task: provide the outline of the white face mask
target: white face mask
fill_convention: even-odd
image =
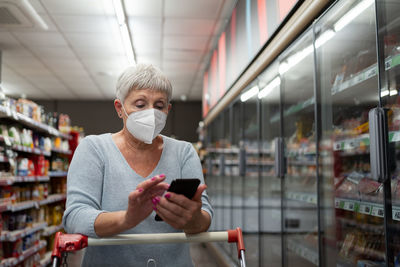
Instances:
[[[122,108],[127,117],[128,117],[126,121],[126,126],[129,132],[136,138],[142,141],[147,144],[152,144],[152,142],[158,135],[164,127],[166,122],[167,116],[164,112],[152,108],[141,111],[133,112],[128,115],[122,104]]]

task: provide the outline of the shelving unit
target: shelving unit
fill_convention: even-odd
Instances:
[[[26,250],[18,257],[14,257],[5,259],[0,262],[0,267],[10,267],[15,266],[22,262],[37,252],[43,248],[47,245],[47,242],[43,240],[42,239],[39,243]]]
[[[287,246],[289,250],[290,250],[302,258],[306,260],[315,265],[318,265],[318,252],[313,248],[304,244],[304,242],[301,242],[290,237],[287,241]]]
[[[22,176],[4,175],[0,180],[0,186],[7,187],[11,190],[15,190],[19,188],[31,190],[38,188],[47,182],[44,187],[46,191],[40,191],[40,199],[31,195],[27,199],[34,199],[24,201],[18,200],[14,197],[0,199],[0,212],[5,214],[9,217],[21,214],[27,214],[31,216],[38,213],[29,209],[59,209],[66,197],[62,190],[62,182],[60,179],[67,177],[67,171],[49,171],[43,172],[47,175],[41,176],[36,175]],[[16,139],[6,135],[0,135],[0,141],[7,151],[4,151],[4,155],[0,155],[0,162],[11,165],[16,163],[15,154],[36,163],[38,156],[46,158],[46,165],[51,169],[53,165],[47,163],[56,159],[55,169],[64,169],[64,164],[73,152],[65,149],[59,149],[54,147],[50,150],[46,150],[17,144]],[[20,242],[20,239],[26,238],[32,234],[38,234],[47,240],[40,240],[33,246],[26,250],[19,257],[11,257],[3,259],[0,264],[1,267],[18,266],[25,260],[44,248],[49,240],[55,232],[62,230],[62,225],[50,225],[46,222],[36,222],[30,227],[13,231],[9,231],[4,229],[0,232],[0,242]],[[62,139],[61,142],[72,139],[70,135],[63,133],[48,125],[36,121],[7,107],[0,105],[0,117],[4,120],[3,124],[10,125],[19,125],[25,128],[32,130],[42,138],[47,137],[52,137],[54,141],[58,137]],[[51,252],[47,252],[40,262],[39,266],[46,267],[51,261]],[[47,214],[47,211],[39,211],[43,214]],[[45,168],[41,164],[38,168]],[[35,174],[37,167],[35,164]],[[4,167],[7,173],[7,167]]]

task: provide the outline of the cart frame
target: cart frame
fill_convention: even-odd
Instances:
[[[245,256],[245,249],[242,231],[239,227],[234,230],[230,230],[217,232],[207,232],[196,234],[174,233],[141,234],[122,234],[107,238],[92,238],[79,234],[65,234],[61,232],[56,233],[52,255],[52,267],[58,267],[61,265],[62,253],[77,251],[89,246],[119,245],[138,244],[151,244],[174,243],[185,243],[208,242],[223,242],[236,243],[237,245],[238,258],[242,267],[246,267]]]

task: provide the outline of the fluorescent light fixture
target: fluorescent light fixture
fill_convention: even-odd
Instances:
[[[372,0],[364,0],[358,4],[349,11],[337,21],[334,25],[334,30],[337,32],[341,30],[346,26],[353,20],[363,12],[376,1]]]
[[[114,8],[118,23],[120,25],[126,24],[126,19],[124,11],[121,0],[113,0],[113,4]]]
[[[251,98],[259,93],[259,88],[257,85],[253,87],[244,93],[242,94],[240,98],[242,102],[245,102]]]
[[[384,97],[389,95],[390,94],[389,90],[383,90],[385,91],[381,91],[381,97]]]
[[[120,26],[120,28],[123,44],[127,57],[129,64],[135,64],[135,60],[130,37],[128,28],[126,24],[124,24]]]
[[[260,99],[265,97],[270,94],[273,90],[275,88],[281,84],[281,80],[279,76],[278,76],[275,78],[262,89],[258,94],[258,98]]]
[[[129,64],[135,64],[135,58],[133,50],[133,48],[130,36],[128,27],[126,22],[126,18],[123,6],[121,0],[113,0],[113,4],[118,23],[120,28],[120,32],[123,45],[128,61]]]
[[[47,30],[48,30],[48,26],[42,18],[36,11],[33,7],[29,2],[28,0],[22,0],[21,2],[24,7],[25,7],[25,11],[27,11],[28,12],[30,17],[38,23],[42,29]]]
[[[390,96],[397,95],[398,93],[399,92],[395,89],[391,90],[390,91]]]

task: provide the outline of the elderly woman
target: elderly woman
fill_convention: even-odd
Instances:
[[[79,233],[93,237],[105,237],[123,233],[149,233],[172,232],[199,233],[208,229],[212,218],[212,209],[207,196],[199,158],[191,144],[169,138],[160,134],[165,125],[168,113],[171,108],[170,102],[172,91],[172,87],[168,79],[156,68],[151,65],[140,64],[134,67],[127,68],[118,79],[116,89],[115,111],[123,121],[123,127],[121,131],[112,134],[108,133],[96,136],[88,136],[83,139],[76,150],[69,169],[67,183],[67,201],[63,221],[64,227],[68,233]],[[162,245],[136,245],[88,247],[83,258],[82,266],[145,266],[151,258],[159,266],[192,266],[188,244],[164,244]],[[178,178],[198,178],[202,181],[194,197],[189,199],[182,195],[169,192],[164,194],[172,180]],[[162,223],[154,219],[156,213],[163,219]]]

